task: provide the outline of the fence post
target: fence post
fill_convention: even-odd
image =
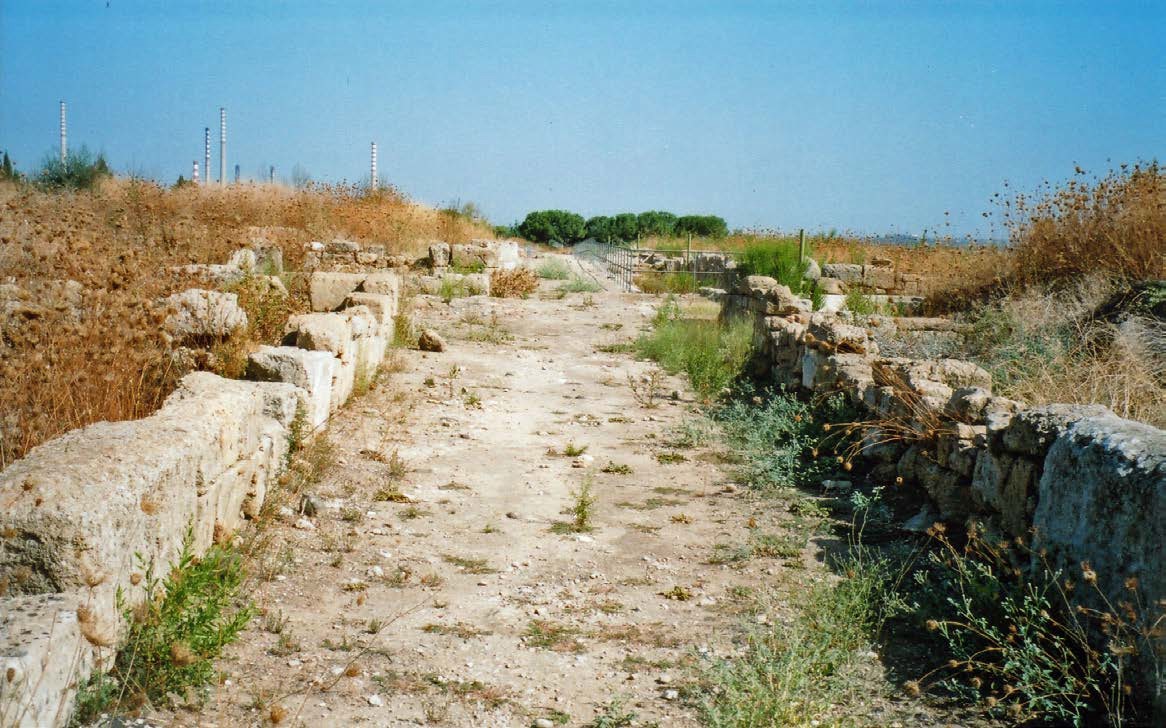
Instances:
[[[799,265],[804,265],[806,255],[805,248],[805,233],[804,228],[799,230]]]

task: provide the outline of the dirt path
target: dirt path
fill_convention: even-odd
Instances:
[[[627,382],[649,368],[612,346],[631,341],[652,316],[655,298],[606,292],[555,298],[545,291],[527,300],[457,299],[448,304],[427,296],[414,299],[415,315],[445,334],[445,353],[402,352],[401,370],[348,408],[333,421],[329,436],[336,447],[335,464],[311,493],[320,511],[307,521],[285,511],[251,596],[267,616],[258,618],[221,663],[228,677],[198,714],[178,713],[174,723],[223,726],[280,724],[313,726],[442,724],[456,726],[584,725],[616,704],[637,716],[636,725],[695,726],[695,711],[683,700],[688,663],[734,650],[729,640],[747,602],[745,589],[764,583],[798,588],[823,574],[805,554],[806,542],[782,542],[781,509],[761,506],[730,485],[714,446],[674,442],[678,426],[694,420],[692,395],[678,377],[664,383],[665,400],[652,410],[638,405]],[[714,544],[741,544],[765,530],[775,531],[776,554],[729,566],[709,564]],[[563,533],[574,497],[587,479],[596,498],[592,532]],[[397,481],[408,502],[378,501]],[[580,460],[559,454],[571,444],[588,449]],[[394,452],[408,470],[394,480]],[[761,622],[783,616],[763,613],[748,617]]]

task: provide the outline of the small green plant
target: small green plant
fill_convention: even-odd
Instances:
[[[563,449],[562,454],[567,457],[576,457],[586,453],[589,447],[588,445],[578,445],[573,442],[569,442]]]
[[[565,283],[561,284],[558,289],[566,293],[592,293],[599,292],[603,290],[602,286],[596,281],[578,276],[575,276]]]
[[[579,630],[571,626],[540,619],[535,619],[529,623],[523,637],[523,641],[528,646],[560,652],[581,652],[583,647],[578,638]]]
[[[126,700],[144,701],[160,706],[169,704],[170,696],[201,690],[213,683],[216,675],[214,662],[224,647],[233,642],[254,615],[253,607],[237,605],[244,574],[240,555],[226,547],[215,545],[200,557],[195,557],[193,529],[187,528],[179,558],[164,578],[157,577],[154,564],[136,558],[143,575],[140,585],[141,592],[133,601],[118,588],[117,603],[129,627],[109,673],[96,672],[82,690],[76,719],[81,722],[92,721],[100,712],[121,706]],[[93,618],[83,609],[77,615],[82,625]]]
[[[655,409],[658,405],[658,401],[661,397],[666,373],[658,367],[652,367],[644,374],[638,377],[629,372],[627,376],[628,385],[634,400],[642,407],[646,409]]]
[[[857,316],[866,316],[875,314],[880,312],[880,306],[871,296],[857,289],[852,289],[847,292],[845,299],[845,308],[853,314]]]
[[[632,473],[632,469],[629,465],[620,463],[620,465],[610,460],[600,471],[604,473],[623,475],[629,475]]]
[[[537,268],[537,273],[540,278],[547,280],[566,280],[570,278],[571,274],[570,267],[564,262],[556,257],[545,261]]]
[[[624,709],[625,700],[621,698],[616,698],[606,705],[601,711],[585,728],[628,728],[635,725],[638,716],[636,712]]]
[[[703,691],[698,705],[707,726],[810,725],[813,719],[825,724],[846,723],[838,709],[853,686],[863,653],[881,631],[886,619],[902,607],[902,601],[892,596],[893,578],[885,562],[869,558],[851,558],[837,566],[848,577],[837,583],[822,582],[808,590],[791,621],[752,630],[745,637],[748,647],[739,657],[716,660],[705,671],[704,678],[709,689]],[[767,605],[763,600],[757,607],[763,611]]]
[[[579,488],[571,491],[572,503],[568,511],[571,517],[570,522],[554,522],[551,527],[551,532],[560,534],[585,533],[594,530],[593,518],[595,506],[597,499],[593,492],[592,476],[588,474],[583,479]]]
[[[449,554],[443,554],[442,557],[445,562],[458,567],[464,571],[471,574],[491,574],[497,571],[489,566],[487,560],[470,558]]]
[[[437,291],[437,295],[447,304],[455,298],[466,297],[472,295],[470,288],[465,279],[459,275],[447,275],[442,278]]]

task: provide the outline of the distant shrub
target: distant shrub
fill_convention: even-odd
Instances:
[[[636,239],[639,232],[639,228],[637,216],[631,213],[621,213],[611,217],[610,232],[611,237],[618,241],[628,242]]]
[[[544,210],[529,213],[518,227],[518,232],[525,238],[534,242],[544,244],[554,242],[569,245],[583,240],[586,235],[585,219],[577,214],[562,210]]]
[[[18,179],[18,174],[15,170],[10,157],[7,151],[5,151],[0,162],[0,181],[14,181]]]
[[[99,154],[96,157],[83,145],[80,149],[71,151],[63,161],[55,156],[46,156],[36,176],[36,183],[42,188],[48,190],[70,190],[90,189],[100,180],[112,174],[103,155]]]

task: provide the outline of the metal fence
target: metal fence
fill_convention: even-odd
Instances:
[[[703,286],[726,288],[735,270],[735,255],[728,251],[681,249],[661,249],[614,245],[589,241],[575,245],[572,251],[575,256],[593,261],[618,283],[622,291],[675,292],[694,291]]]

